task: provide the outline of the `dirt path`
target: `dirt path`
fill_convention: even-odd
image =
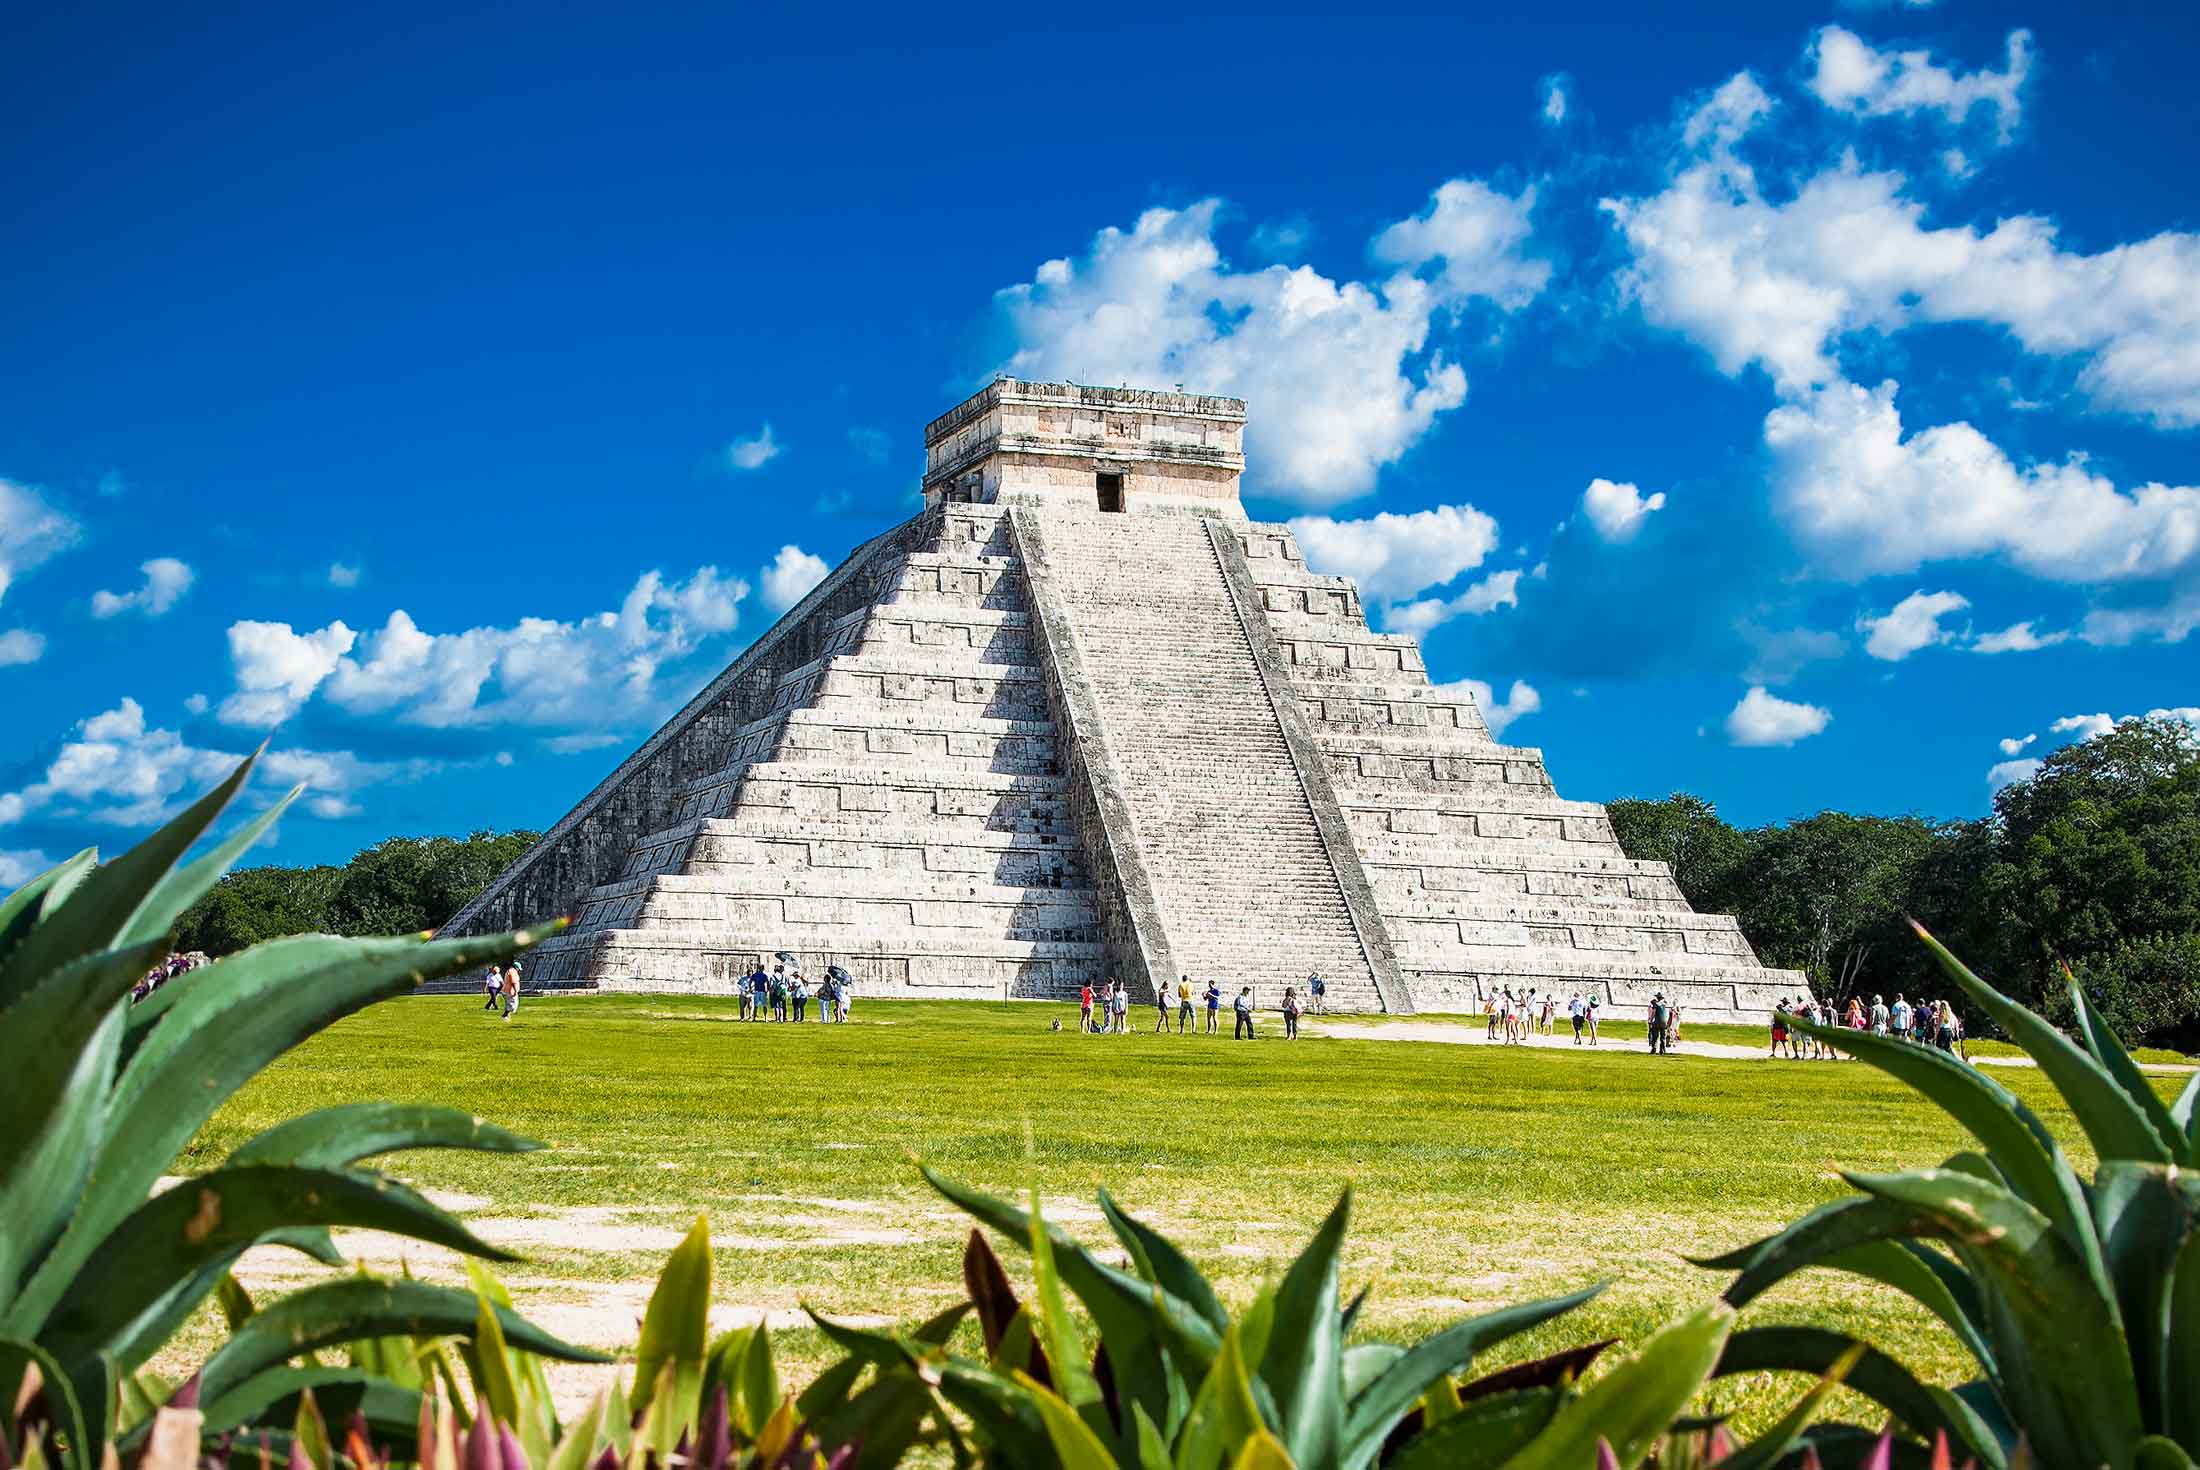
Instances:
[[[1307,1035],[1344,1039],[1429,1042],[1458,1045],[1495,1046],[1505,1044],[1488,1038],[1484,1030],[1473,1024],[1411,1021],[1365,1024],[1308,1019],[1300,1024]],[[1673,1046],[1675,1054],[1733,1060],[1769,1059],[1767,1047],[1687,1040],[1685,1022],[1682,1039]],[[1521,1045],[1535,1049],[1589,1050],[1586,1040],[1577,1048],[1569,1031],[1546,1036],[1530,1035]],[[2029,1057],[1980,1056],[1972,1059],[1977,1065],[2028,1068],[2038,1065]],[[1646,1040],[1605,1038],[1595,1050],[1647,1051]],[[2177,1075],[2194,1069],[2167,1064],[2142,1064],[2143,1071]]]

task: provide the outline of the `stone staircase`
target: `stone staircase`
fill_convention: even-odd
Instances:
[[[860,995],[1066,999],[1103,970],[1093,887],[1065,803],[1065,780],[1001,511],[975,507],[941,515],[936,536],[878,573],[875,602],[822,621],[815,654],[773,672],[762,715],[732,728],[716,763],[681,782],[670,823],[637,839],[617,877],[589,889],[573,929],[541,946],[528,970],[530,987],[585,983],[612,990],[724,993],[759,960],[790,950],[814,980],[830,962],[848,967]]]
[[[1049,580],[1058,588],[1085,678],[1098,702],[1107,746],[1127,786],[1131,818],[1177,967],[1199,987],[1215,979],[1229,996],[1248,983],[1263,1007],[1279,1004],[1283,988],[1317,971],[1328,981],[1332,1004],[1343,1009],[1381,1009],[1375,978],[1202,517],[1191,515],[1110,515],[1047,507],[1043,521]]]

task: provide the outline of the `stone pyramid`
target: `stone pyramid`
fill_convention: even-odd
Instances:
[[[1437,692],[1412,638],[1371,631],[1352,582],[1309,572],[1287,526],[1248,522],[1238,496],[1245,404],[1224,397],[1000,380],[927,427],[923,511],[861,546],[446,926],[446,934],[483,932],[566,911],[576,924],[536,952],[529,986],[724,993],[760,959],[791,950],[812,975],[837,962],[854,974],[858,995],[1061,999],[1112,974],[1143,998],[1180,976],[1253,987],[1265,1007],[1313,972],[1325,976],[1333,1009],[1475,1011],[1500,989],[1590,993],[1629,1010],[1662,988],[1696,1019],[1762,1018],[1802,977],[1762,967],[1731,918],[1693,913],[1663,864],[1625,858],[1601,806],[1558,797],[1537,749],[1498,745],[1473,703]]]

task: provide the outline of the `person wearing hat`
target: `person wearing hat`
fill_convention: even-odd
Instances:
[[[1650,1049],[1653,1054],[1662,1054],[1668,1051],[1670,1043],[1671,1008],[1662,991],[1654,992],[1647,1014]]]

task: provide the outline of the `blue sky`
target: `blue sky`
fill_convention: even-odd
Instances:
[[[1544,747],[1562,792],[1595,800],[1692,788],[1746,823],[1839,809],[1972,817],[2022,764],[2117,717],[2200,704],[2200,220],[2195,219],[2200,23],[2189,8],[1829,4],[1568,9],[1545,20],[1075,8],[563,7],[54,9],[16,19],[0,63],[11,223],[0,248],[0,879],[90,842],[122,846],[274,728],[275,778],[313,784],[275,848],[283,861],[336,860],[385,834],[546,825],[850,547],[907,510],[926,420],[999,371],[1232,392],[1250,399],[1253,513],[1293,521],[1316,564],[1361,576],[1378,624],[1422,633],[1434,678],[1482,683],[1507,741]]]

